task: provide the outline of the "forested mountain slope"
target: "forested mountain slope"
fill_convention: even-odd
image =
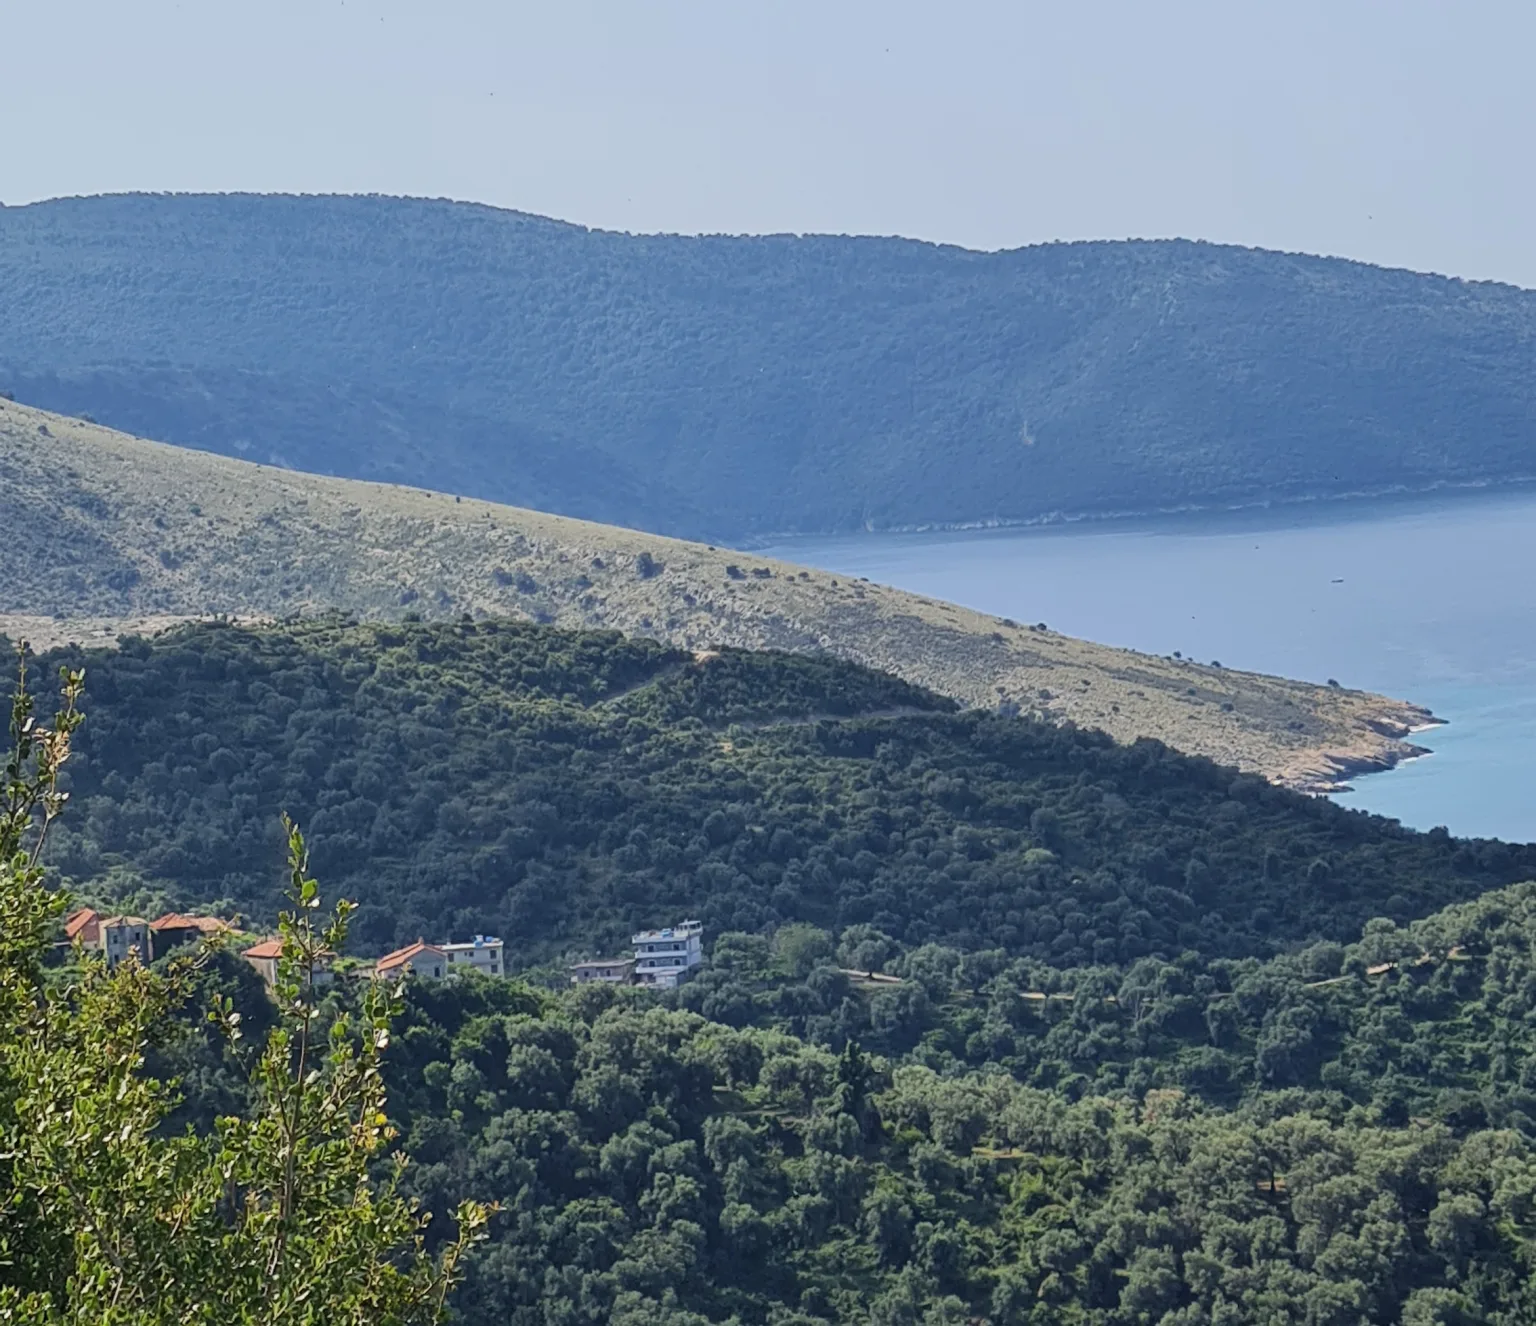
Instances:
[[[558,994],[487,979],[409,984],[387,1059],[391,1112],[414,1159],[405,1184],[434,1214],[431,1237],[448,1235],[454,1203],[468,1193],[504,1206],[455,1301],[465,1323],[795,1326],[987,1322],[992,1326],[1472,1326],[1527,1326],[1536,1311],[1536,1153],[1531,1083],[1536,889],[1523,885],[1399,928],[1378,920],[1355,946],[1321,945],[1269,962],[1140,961],[1127,972],[1054,973],[1076,1000],[1030,1001],[1021,966],[946,965],[933,945],[905,954],[899,986],[851,991],[828,951],[812,955],[803,932],[721,938],[705,976],[668,997],[588,986]],[[194,1118],[242,1091],[194,1004],[189,1038],[156,1066],[188,1083]],[[814,1044],[743,1014],[741,995],[767,985],[786,1014],[827,997],[847,1028],[862,1016],[887,1043],[872,1057],[821,1016]],[[220,972],[258,1036],[270,1016],[250,971],[231,961]],[[977,1071],[953,1052],[971,1023],[970,1041],[1003,1040],[1022,1051]],[[903,1046],[889,1032],[911,1030],[907,1009],[928,999],[934,1024]],[[1228,1109],[1223,1068],[1244,1081],[1241,1103]]]
[[[1225,1107],[1250,1107],[1272,1091],[1299,1091],[1314,1100],[1326,1096],[1397,1126],[1411,1119],[1439,1118],[1462,1127],[1512,1127],[1536,1139],[1536,1037],[1532,942],[1536,935],[1536,882],[1486,893],[1405,925],[1373,917],[1354,944],[1318,941],[1267,960],[1207,956],[1198,951],[1066,969],[996,948],[963,951],[943,942],[908,944],[864,924],[835,934],[805,925],[785,925],[771,937],[737,932],[716,937],[709,966],[677,993],[673,1002],[714,1021],[792,1034],[836,1051],[851,1040],[892,1059],[910,1056],[944,1074],[994,1070],[1067,1095],[1177,1090]]]
[[[1327,1101],[1270,1093],[1256,1110],[1225,1114],[1177,1091],[1074,1100],[991,1073],[947,1077],[910,1061],[876,1064],[781,1037],[654,1009],[603,1008],[598,998],[553,1000],[419,990],[398,1058],[394,1102],[419,1163],[409,1182],[437,1212],[464,1191],[500,1197],[508,1206],[458,1298],[468,1323],[664,1322],[676,1326],[733,1320],[815,1326],[817,1322],[1136,1326],[1525,1326],[1535,1308],[1529,1271],[1536,1246],[1536,1147],[1517,1132],[1427,1120],[1392,1122]]]
[[[169,441],[318,472],[416,484],[676,534],[736,540],[769,533],[971,522],[1275,500],[1536,477],[1536,393],[1530,370],[1536,337],[1536,294],[1335,260],[1178,241],[1058,244],[987,254],[896,239],[823,236],[689,237],[612,234],[482,206],[393,198],[134,195],[61,200],[0,211],[0,385],[35,403]]]
[[[701,658],[648,640],[489,621],[376,625],[324,622],[260,629],[208,623],[105,651],[49,655],[45,665],[84,662],[87,720],[70,766],[71,814],[51,842],[54,864],[88,896],[137,910],[227,904],[259,922],[274,912],[281,865],[280,812],[303,817],[318,869],[336,892],[359,899],[358,938],[374,952],[423,935],[503,933],[518,963],[619,947],[634,927],[697,914],[714,933],[808,922],[837,932],[864,924],[909,946],[933,941],[1069,967],[1193,951],[1209,957],[1267,954],[1310,939],[1348,940],[1373,916],[1405,920],[1536,873],[1536,849],[1422,834],[1145,742],[1123,747],[1099,733],[968,710],[892,677],[829,658],[725,651]]]
[[[972,705],[1034,711],[1102,728],[1124,741],[1145,735],[1294,785],[1317,787],[1353,769],[1387,765],[1412,750],[1399,738],[1427,716],[1422,709],[1382,697],[1111,649],[905,593],[706,546],[416,490],[317,478],[134,439],[0,400],[0,630],[42,641],[115,639],[121,618],[151,630],[175,617],[213,612],[280,617],[337,608],[373,617],[507,614],[570,626],[617,628],[694,650],[723,645],[832,653],[888,671]]]
[[[500,1203],[454,1302],[465,1326],[838,1326],[946,1324],[1121,1326],[1526,1326],[1536,1308],[1536,884],[1536,849],[1423,834],[1145,743],[978,711],[839,659],[724,650],[701,656],[648,640],[504,621],[352,623],[334,620],[261,628],[207,622],[110,650],[53,654],[41,666],[86,665],[88,693],[48,861],[89,900],[134,906],[232,904],[265,923],[284,872],[280,809],[304,820],[326,892],[359,900],[353,946],[367,954],[415,933],[502,929],[518,963],[616,947],[634,924],[695,912],[709,925],[709,964],[677,992],[543,987],[481,976],[405,985],[385,1049],[389,1117],[411,1157],[402,1184],[432,1215],[430,1242],[452,1237],[452,1209],[466,1195]],[[182,986],[178,1013],[155,1024],[145,1070],[177,1084],[176,1127],[209,1128],[254,1089],[206,1009],[218,997],[257,1050],[273,1023],[267,995],[251,968],[225,952]],[[343,979],[321,996],[317,1033],[357,1002],[362,983]],[[63,983],[80,954],[53,953]]]

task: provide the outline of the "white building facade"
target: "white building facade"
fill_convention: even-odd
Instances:
[[[504,943],[502,939],[490,936],[476,935],[472,941],[460,943],[446,943],[438,946],[446,956],[448,974],[472,970],[499,977],[505,975],[504,955]]]
[[[640,932],[632,936],[635,957],[634,980],[636,984],[667,989],[675,987],[702,963],[702,924],[695,920],[687,920],[674,927]]]

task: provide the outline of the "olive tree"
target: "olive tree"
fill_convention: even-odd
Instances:
[[[57,714],[42,722],[36,713],[22,646],[0,793],[0,1321],[39,1326],[88,1322],[123,1326],[273,1324],[401,1326],[438,1320],[466,1248],[481,1235],[490,1212],[472,1202],[459,1206],[456,1229],[435,1257],[424,1246],[425,1215],[397,1189],[406,1158],[391,1155],[381,1063],[395,1009],[391,990],[371,986],[357,1013],[321,1019],[315,988],[318,968],[344,941],[350,907],[343,903],[324,918],[300,832],[289,824],[290,910],[279,921],[284,946],[276,985],[277,1027],[252,1054],[252,1107],[246,1117],[220,1118],[211,1131],[171,1134],[166,1127],[176,1090],[144,1072],[146,1050],[170,1023],[202,954],[182,956],[162,974],[130,959],[112,968],[85,956],[61,977],[43,962],[69,899],[48,882],[42,856],[50,827],[66,807],[62,775],[81,716],[83,673],[65,672]],[[240,1037],[239,1016],[226,1003],[208,1010],[233,1041]]]

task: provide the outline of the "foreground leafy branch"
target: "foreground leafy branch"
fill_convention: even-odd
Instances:
[[[482,1234],[490,1212],[472,1202],[459,1206],[455,1235],[434,1258],[424,1247],[425,1216],[397,1188],[407,1160],[397,1154],[376,1174],[392,1136],[380,1067],[395,1006],[393,992],[370,987],[359,1014],[331,1016],[323,1035],[319,987],[325,959],[345,942],[349,905],[342,903],[324,920],[301,833],[288,823],[292,909],[281,917],[283,951],[276,988],[279,1022],[253,1066],[254,1106],[247,1117],[220,1118],[212,1135],[165,1135],[175,1090],[144,1073],[146,1051],[169,1023],[203,954],[189,955],[157,973],[130,959],[113,969],[86,958],[77,978],[56,989],[42,980],[43,958],[68,899],[48,886],[41,862],[46,833],[66,804],[60,776],[79,722],[83,674],[65,673],[60,710],[49,724],[38,723],[22,650],[13,701],[0,819],[0,1322],[227,1325],[238,1323],[414,1324],[438,1320],[466,1248]],[[240,1021],[226,1002],[209,1014],[237,1041]]]

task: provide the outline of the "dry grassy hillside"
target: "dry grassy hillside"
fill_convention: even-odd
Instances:
[[[150,630],[180,617],[212,613],[283,616],[338,607],[364,616],[474,614],[519,616],[574,627],[612,627],[701,649],[717,644],[828,651],[890,671],[979,707],[1008,703],[1105,729],[1123,741],[1145,735],[1298,786],[1321,789],[1353,771],[1392,764],[1413,750],[1400,739],[1430,716],[1420,708],[1378,696],[1187,663],[1092,644],[918,596],[736,552],[424,491],[304,475],[146,441],[0,400],[0,631],[44,643],[111,639],[123,629]]]

